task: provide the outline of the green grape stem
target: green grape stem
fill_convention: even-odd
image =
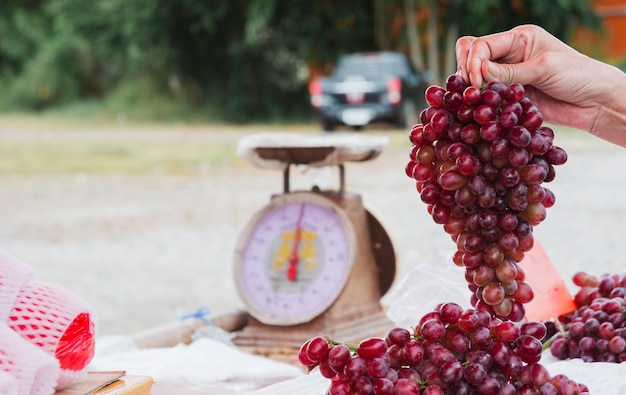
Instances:
[[[340,345],[342,344],[346,346],[352,353],[356,353],[358,348],[358,344],[356,343],[346,343],[334,340],[327,336],[326,335],[327,342],[328,340],[329,345],[333,346],[334,345]]]
[[[542,351],[548,350],[555,339],[559,334],[566,334],[567,332],[561,323],[558,318],[554,318],[552,319],[558,329],[556,333],[546,341],[543,343],[542,347]]]

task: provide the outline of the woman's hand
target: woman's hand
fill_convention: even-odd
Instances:
[[[603,126],[598,124],[603,107],[616,107],[611,101],[618,100],[619,107],[623,108],[621,94],[615,94],[616,89],[626,89],[626,77],[619,69],[586,56],[573,49],[540,27],[533,25],[522,25],[508,31],[480,37],[464,36],[457,41],[456,49],[458,72],[473,85],[479,87],[486,81],[499,81],[507,85],[516,82],[525,85],[528,96],[541,110],[544,117],[547,122],[573,127],[597,134],[601,137],[626,146],[626,125],[622,125],[622,131],[615,142],[615,136],[607,136]]]

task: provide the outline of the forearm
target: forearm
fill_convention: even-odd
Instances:
[[[626,147],[626,74],[620,70],[611,66],[608,66],[605,74],[601,78],[608,85],[604,91],[603,99],[600,102],[599,110],[589,131],[592,134],[618,145]]]

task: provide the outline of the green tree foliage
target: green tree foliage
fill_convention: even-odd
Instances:
[[[593,28],[600,28],[600,21],[595,13],[591,10],[589,1],[581,0],[558,0],[554,1],[536,0],[448,0],[439,2],[442,6],[446,7],[447,11],[443,18],[444,22],[458,22],[460,35],[482,35],[509,29],[519,24],[538,24],[556,36],[564,40],[568,40],[574,32],[575,28],[582,26]]]
[[[3,1],[0,16],[0,80],[10,104],[23,108],[38,108],[109,96],[124,97],[124,105],[132,106],[152,95],[166,95],[199,107],[212,107],[228,121],[242,121],[282,119],[309,114],[305,86],[311,59],[322,64],[331,61],[346,48],[362,50],[372,48],[371,9],[366,2],[353,5],[338,4],[331,0],[303,1],[255,0],[209,1],[183,0],[95,0],[87,2],[77,0],[21,1]]]
[[[240,122],[282,120],[310,116],[306,84],[312,72],[328,72],[338,55],[349,52],[380,49],[381,45],[408,52],[403,0],[376,0],[353,2],[341,2],[333,0],[112,0],[0,0],[0,108],[45,109],[86,101],[97,101],[118,110],[126,109],[130,112],[144,103],[153,104],[156,98],[164,98],[166,106],[178,103],[193,109],[219,115],[220,120]],[[559,37],[566,37],[577,21],[590,25],[594,20],[586,1],[564,0],[549,2],[542,0],[441,0],[430,17],[436,18],[443,36],[446,25],[457,23],[460,34],[482,34],[511,27],[518,23],[538,23]],[[427,7],[426,1],[414,0],[419,14]],[[386,28],[383,43],[380,38]]]
[[[565,41],[570,40],[578,27],[584,27],[597,30],[601,29],[601,22],[597,15],[591,9],[589,1],[581,0],[559,0],[555,1],[535,0],[443,0],[438,2],[438,8],[431,13],[437,14],[444,31],[454,29],[454,34],[458,36],[467,35],[479,36],[506,30],[521,24],[535,24],[541,26],[554,35]],[[448,69],[451,64],[449,60],[454,57],[454,43],[443,39],[446,33],[441,31],[438,44],[440,48],[439,55],[447,58]],[[446,69],[441,72],[442,77],[448,75],[455,70]]]

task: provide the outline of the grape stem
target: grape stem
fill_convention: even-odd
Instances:
[[[554,321],[555,325],[560,333],[564,333],[566,332],[563,326],[559,320],[560,319],[554,319]]]
[[[566,331],[563,326],[558,319],[553,319],[553,321],[558,330],[557,331],[552,337],[542,344],[542,351],[548,350],[555,339],[559,334],[563,334],[567,332]]]
[[[558,332],[555,334],[549,339],[545,342],[543,343],[542,347],[542,351],[544,351],[550,349],[551,345],[555,339],[559,334],[559,332]]]
[[[326,338],[329,344],[329,345],[333,346],[334,345],[340,345],[342,344],[346,346],[352,352],[356,353],[356,352],[358,348],[358,344],[356,343],[345,343],[333,340],[327,336]]]

